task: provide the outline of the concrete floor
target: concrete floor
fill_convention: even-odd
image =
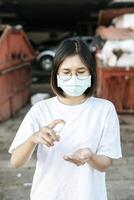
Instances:
[[[26,166],[21,169],[16,170],[12,169],[9,163],[10,157],[8,153],[8,149],[24,116],[29,109],[31,105],[27,105],[27,106],[21,109],[15,116],[15,117],[8,120],[0,124],[0,200],[28,200],[32,181],[32,177],[34,172],[35,166],[35,154],[32,159]],[[119,116],[121,128],[121,138],[122,142],[123,158],[119,160],[113,162],[112,166],[108,169],[106,180],[108,192],[108,200],[134,200],[134,115],[121,115]]]

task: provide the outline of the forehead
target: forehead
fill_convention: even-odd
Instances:
[[[69,69],[69,70],[82,68],[86,68],[87,70],[87,67],[81,60],[79,56],[80,55],[73,55],[75,56],[70,56],[65,59],[60,66],[59,69]]]

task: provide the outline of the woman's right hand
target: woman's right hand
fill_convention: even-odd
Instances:
[[[60,119],[57,119],[55,120],[46,126],[41,128],[38,132],[35,133],[31,136],[30,141],[35,144],[43,144],[49,147],[54,146],[54,142],[56,142],[57,140],[57,143],[60,139],[60,136],[56,134],[57,133],[53,130],[57,124],[62,123],[64,124],[65,123],[64,120]]]

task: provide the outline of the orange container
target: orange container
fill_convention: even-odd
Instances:
[[[20,108],[28,102],[30,93],[28,85],[25,89],[25,87],[19,91],[15,93],[9,98],[5,99],[4,101],[0,101],[0,122],[2,122],[6,120],[11,117],[13,117]]]
[[[134,113],[134,67],[123,67],[125,66],[120,67],[114,66],[116,67],[104,67],[103,63],[96,57],[95,59],[96,61],[98,80],[97,88],[96,92],[96,96],[104,98],[112,101],[114,104],[118,113]],[[122,15],[126,13],[134,13],[134,8],[115,8],[117,9],[112,9],[104,10],[100,11],[98,25],[100,25],[109,26],[111,23],[113,18]]]
[[[98,22],[98,26],[101,25],[107,26],[111,25],[112,19],[121,15],[128,13],[134,13],[134,7],[127,7],[129,8],[125,7],[127,8],[114,8],[105,10],[101,10],[99,13]]]
[[[11,74],[7,73],[9,74],[1,75],[0,76],[0,101],[2,101],[10,97],[12,94],[13,80]]]
[[[4,101],[0,101],[0,122],[2,122],[6,120],[10,117],[11,117],[11,103],[9,98],[5,99]]]
[[[15,67],[10,70],[6,71],[6,70],[1,72],[4,73],[0,75],[0,122],[1,122],[7,119],[12,116],[14,116],[17,111],[24,105],[26,104],[29,98],[30,92],[31,79],[32,76],[30,75],[32,74],[31,70],[31,66],[27,65],[24,65],[17,69]]]
[[[13,90],[17,90],[15,89],[17,88],[24,85],[29,79],[30,83],[32,79],[32,75],[31,66],[27,65],[23,67],[16,70],[12,72],[13,84]]]
[[[23,103],[24,105],[28,102],[30,93],[30,87],[27,87],[23,90],[22,91]]]
[[[32,79],[31,62],[35,57],[36,55],[28,39],[21,26],[17,26],[13,27],[9,26],[0,26],[0,30],[2,33],[0,39],[0,122],[1,122],[7,119],[15,114],[17,110],[18,110],[28,101],[29,95],[29,90]]]
[[[35,57],[35,52],[32,47],[29,41],[27,36],[23,30],[21,26],[12,27],[10,26],[0,26],[1,31],[2,29],[2,34],[0,40],[0,71],[22,63],[33,60]]]
[[[119,68],[115,67],[111,68],[98,67],[97,70],[98,80],[98,84],[96,94],[99,97],[105,98],[112,101],[115,105],[116,108],[119,113],[134,113],[134,68]]]
[[[22,106],[23,104],[22,92],[20,91],[16,93],[12,96],[11,101],[11,113],[13,117],[18,109],[19,110]]]
[[[25,85],[20,87],[20,89],[18,86],[18,91],[16,91],[16,94],[15,92],[11,99],[11,110],[12,116],[14,116],[16,112],[17,111],[24,105],[28,102],[30,93],[29,87],[30,89],[30,84],[28,81],[26,85],[25,83]]]

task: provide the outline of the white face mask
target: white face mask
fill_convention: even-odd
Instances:
[[[86,90],[86,89],[91,87],[91,75],[88,75],[86,79],[78,79],[76,75],[73,75],[70,80],[66,80],[68,81],[60,79],[58,75],[57,76],[57,86],[61,88],[67,95],[72,96],[81,96]]]

